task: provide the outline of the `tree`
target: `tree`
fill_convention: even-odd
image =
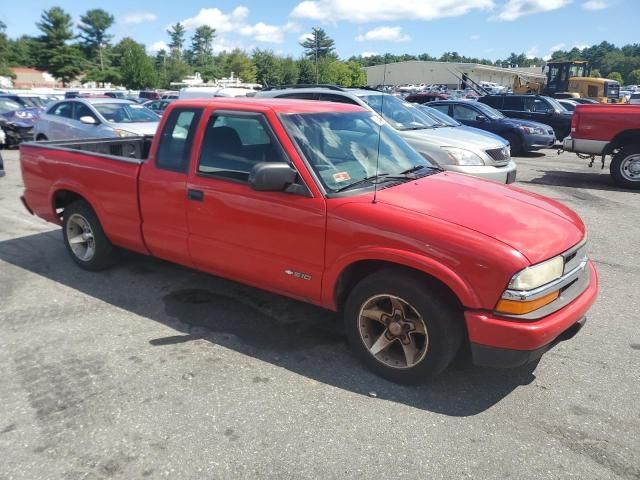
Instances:
[[[101,9],[93,9],[88,11],[80,17],[80,23],[77,28],[82,32],[77,36],[88,60],[99,64],[100,70],[104,70],[105,66],[104,49],[109,46],[110,42],[113,37],[107,33],[114,23],[114,16]]]
[[[636,85],[640,84],[640,69],[635,69],[628,74],[626,78],[627,78],[627,83],[629,84]]]
[[[313,60],[315,65],[316,83],[319,81],[320,71],[319,62],[324,59],[330,57],[336,58],[334,44],[334,40],[330,38],[322,28],[313,27],[310,37],[299,43],[305,50],[305,55],[308,59]]]
[[[116,56],[114,64],[120,72],[122,83],[126,88],[135,90],[154,87],[156,83],[156,77],[153,60],[147,55],[144,45],[137,43],[133,39],[126,37],[119,42],[114,48],[114,52]]]
[[[350,86],[354,86],[354,87],[366,85],[367,81],[366,73],[365,72],[357,61],[350,61],[346,63],[349,70],[350,78]]]
[[[213,48],[212,43],[216,36],[216,30],[204,24],[196,29],[192,39],[191,52],[193,65],[200,68],[207,68],[211,66],[213,62]]]
[[[299,74],[298,83],[301,84],[311,84],[316,83],[316,69],[313,62],[305,58],[298,61]]]
[[[15,78],[15,75],[9,68],[7,60],[9,55],[10,47],[10,43],[8,38],[5,32],[6,26],[1,20],[0,23],[0,76]]]
[[[229,54],[225,68],[226,72],[230,75],[232,72],[244,82],[251,83],[256,81],[256,68],[251,59],[244,51],[236,48]]]
[[[73,37],[71,16],[59,7],[52,7],[41,14],[40,22],[36,23],[37,28],[44,34],[37,40],[40,42],[38,66],[44,68],[56,78],[60,79],[65,85],[82,72],[84,62],[81,52],[76,48],[66,44]]]
[[[169,48],[173,57],[180,58],[184,44],[186,31],[183,25],[179,22],[175,23],[177,24],[171,26],[167,32],[169,35],[170,39]]]
[[[24,35],[14,40],[9,40],[9,48],[7,60],[7,63],[12,66],[35,67],[38,65],[39,51],[40,43],[36,38]]]
[[[282,75],[282,83],[286,85],[293,85],[298,83],[300,71],[298,65],[294,59],[290,57],[286,57],[281,61]]]
[[[252,54],[252,60],[256,68],[256,81],[264,86],[271,86],[278,85],[283,83],[283,61],[279,58],[270,50],[262,50],[256,47]]]
[[[613,71],[615,72],[610,72],[607,77],[608,79],[617,81],[618,82],[621,84],[623,84],[623,79],[622,75],[618,72],[617,72]]]

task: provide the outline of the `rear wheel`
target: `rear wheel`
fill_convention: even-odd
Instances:
[[[96,214],[87,202],[79,200],[74,202],[65,208],[63,218],[63,235],[66,247],[75,263],[85,270],[92,271],[98,271],[110,267],[115,261],[116,253],[115,249],[105,235]]]
[[[40,134],[36,136],[36,141],[47,141],[48,139],[44,134]]]
[[[610,166],[610,173],[616,184],[625,188],[640,189],[640,145],[636,144],[622,147],[612,159]]]
[[[353,351],[376,374],[398,383],[415,383],[424,382],[444,370],[452,360],[460,347],[462,336],[462,323],[459,312],[428,286],[419,275],[395,269],[386,269],[370,275],[356,285],[347,300],[344,313],[346,329]]]
[[[520,139],[516,134],[512,133],[508,133],[503,136],[510,144],[510,150],[512,156],[522,153],[522,143]]]

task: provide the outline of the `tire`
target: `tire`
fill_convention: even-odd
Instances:
[[[441,372],[450,364],[460,347],[463,336],[463,325],[462,312],[438,293],[419,275],[399,269],[384,269],[365,278],[357,284],[348,297],[344,309],[345,328],[353,352],[373,372],[393,382],[406,384],[423,383]],[[374,354],[373,349],[379,350]]]
[[[48,139],[45,135],[41,134],[40,134],[36,137],[36,141],[47,141]]]
[[[522,153],[522,143],[520,139],[516,134],[512,133],[505,133],[504,138],[510,143],[511,149],[511,156],[518,155]]]
[[[615,183],[620,187],[632,189],[640,189],[640,144],[625,145],[614,155],[610,164],[610,173]]]
[[[88,271],[99,271],[114,265],[116,258],[116,250],[105,235],[97,216],[88,203],[83,200],[79,200],[72,203],[64,209],[63,220],[63,236],[66,248],[76,264]]]

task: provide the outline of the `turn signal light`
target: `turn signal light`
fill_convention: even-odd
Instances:
[[[513,315],[523,315],[536,310],[550,303],[558,298],[560,294],[558,290],[537,299],[529,301],[518,301],[505,299],[501,299],[498,303],[495,310],[498,313]]]

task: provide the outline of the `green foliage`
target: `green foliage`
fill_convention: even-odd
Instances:
[[[286,57],[281,60],[282,76],[282,84],[288,85],[297,84],[299,80],[300,73],[300,69],[298,65],[294,59],[290,57]]]
[[[73,37],[71,16],[59,7],[53,7],[42,13],[40,21],[36,25],[43,35],[37,40],[40,42],[38,58],[38,65],[46,70],[66,85],[83,71],[84,59],[78,48],[67,44]]]
[[[233,72],[235,76],[240,77],[245,82],[251,83],[256,81],[256,67],[249,56],[243,51],[239,49],[235,49],[227,56],[225,67],[225,72],[228,77]]]
[[[191,54],[191,62],[195,67],[206,68],[210,68],[213,63],[213,41],[216,36],[216,30],[206,25],[203,25],[195,30],[192,40],[190,52]]]
[[[15,74],[9,69],[8,61],[7,60],[9,55],[10,47],[10,43],[8,38],[5,32],[6,26],[1,20],[0,22],[0,76],[15,78]]]
[[[627,84],[637,85],[640,84],[640,69],[636,69],[632,71],[627,75]]]
[[[601,72],[597,69],[592,69],[589,75],[589,77],[594,78],[601,78],[602,76]]]
[[[270,50],[263,50],[256,48],[252,53],[252,57],[251,58],[256,68],[256,81],[264,86],[271,86],[283,84],[284,70],[284,61],[278,57]]]
[[[302,84],[312,84],[316,83],[316,73],[314,63],[307,59],[305,58],[298,61],[299,72],[298,81],[297,83]]]
[[[180,57],[184,44],[186,31],[183,25],[179,22],[175,23],[177,24],[171,26],[167,31],[170,38],[170,42],[169,45],[172,56]]]
[[[127,88],[136,90],[155,87],[157,80],[153,60],[147,55],[144,46],[127,37],[121,40],[114,48],[114,65],[120,72],[122,84]]]
[[[618,82],[621,84],[623,83],[623,79],[622,75],[618,72],[610,72],[607,76],[608,79],[617,81]]]
[[[335,54],[334,40],[330,38],[322,28],[316,28],[312,28],[311,37],[299,43],[305,51],[305,56],[310,59],[321,59]]]
[[[48,63],[47,70],[58,79],[66,86],[84,71],[85,61],[81,51],[77,46],[63,45],[53,49],[48,56]]]
[[[77,36],[81,40],[80,44],[84,49],[86,54],[90,56],[95,55],[98,50],[102,46],[107,46],[114,37],[106,32],[113,26],[115,20],[113,16],[104,10],[100,9],[93,9],[88,11],[80,17],[80,22],[77,26],[81,33]]]
[[[12,66],[35,67],[38,65],[39,52],[41,48],[41,43],[36,38],[24,35],[14,40],[9,40],[9,50],[7,54],[7,63]]]

